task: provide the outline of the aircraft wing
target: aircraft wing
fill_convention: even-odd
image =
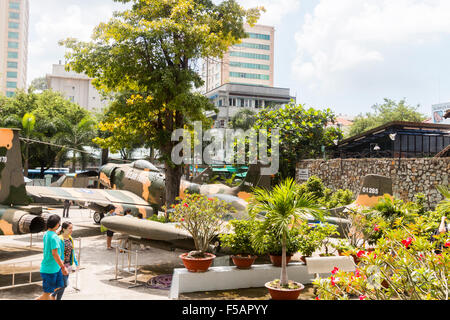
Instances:
[[[150,204],[145,200],[129,191],[119,190],[90,189],[86,188],[73,188],[51,187],[27,186],[26,189],[28,195],[34,198],[41,199],[52,199],[61,201],[66,200],[75,201],[81,203],[93,203],[105,206],[111,204],[142,206],[146,206],[150,207]]]

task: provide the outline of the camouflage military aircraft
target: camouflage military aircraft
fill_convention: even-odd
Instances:
[[[30,203],[47,203],[52,200],[62,201],[67,200],[76,202],[80,205],[93,209],[96,213],[93,218],[99,222],[103,216],[113,205],[119,213],[131,208],[133,215],[142,214],[143,218],[149,217],[164,204],[165,184],[165,176],[157,168],[147,161],[136,161],[135,163],[123,165],[109,164],[102,167],[99,179],[103,187],[109,189],[74,188],[25,186],[20,148],[19,129],[0,129],[0,220],[1,234],[8,235],[42,231],[45,226],[46,215],[42,215],[42,207],[30,207]],[[238,212],[246,209],[246,203],[243,199],[249,196],[248,192],[252,186],[267,186],[270,178],[260,177],[260,165],[250,167],[246,178],[239,187],[232,188],[222,184],[206,185],[201,185],[182,180],[180,190],[181,198],[188,192],[202,193],[211,197],[219,197],[228,202],[236,208]]]
[[[42,214],[42,208],[29,206],[31,200],[26,193],[22,167],[19,136],[19,131],[14,129],[0,129],[0,235],[11,235],[33,233],[41,232],[45,227],[46,216]]]
[[[118,213],[122,213],[129,208],[136,217],[140,213],[146,219],[162,208],[165,202],[165,175],[149,161],[141,160],[129,164],[107,164],[101,167],[98,179],[101,189],[81,188],[44,187],[26,186],[27,194],[37,203],[47,203],[53,200],[61,201],[66,200],[74,201],[81,206],[95,210],[94,221],[99,223],[112,204]],[[250,195],[250,189],[257,186],[270,187],[270,176],[260,176],[261,164],[250,166],[246,177],[238,187],[230,187],[223,184],[199,184],[182,179],[180,187],[180,197],[184,198],[186,193],[199,193],[214,198],[219,198],[233,206],[236,210],[236,217],[241,217],[247,206],[246,200]]]

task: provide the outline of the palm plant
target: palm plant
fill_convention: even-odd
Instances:
[[[27,139],[29,139],[34,129],[36,123],[36,119],[34,115],[30,113],[26,113],[23,118],[22,121],[22,126]],[[30,143],[28,140],[25,142],[24,169],[24,175],[28,177],[29,161],[29,147]]]
[[[439,212],[450,213],[450,191],[449,187],[445,186],[441,185],[443,186],[437,186],[438,191],[441,193],[444,198],[439,204],[438,207]]]
[[[75,172],[77,160],[77,150],[83,150],[83,147],[87,145],[92,145],[92,140],[95,136],[96,133],[95,128],[95,121],[88,117],[84,117],[78,124],[74,125],[67,120],[63,120],[61,124],[62,130],[56,135],[55,139],[59,144],[63,145],[72,149],[72,167],[71,171]],[[83,161],[85,154],[81,153],[81,158]]]
[[[288,279],[286,263],[286,248],[287,238],[290,230],[306,219],[308,215],[312,215],[317,219],[323,220],[323,213],[313,196],[306,194],[302,194],[298,192],[299,186],[291,177],[281,182],[270,191],[264,189],[258,188],[254,190],[254,199],[251,205],[250,210],[252,214],[257,213],[264,214],[265,218],[261,226],[257,231],[254,238],[254,246],[261,251],[264,246],[264,234],[271,232],[281,239],[282,249],[282,253],[281,286],[288,286]]]

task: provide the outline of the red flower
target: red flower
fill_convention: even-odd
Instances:
[[[368,296],[362,295],[359,297],[359,300],[365,300],[367,297]]]
[[[186,203],[184,203],[183,206],[187,208],[190,206]]]
[[[413,238],[409,237],[405,240],[402,240],[402,244],[407,248],[410,246],[413,241]]]
[[[318,296],[314,299],[316,300],[320,300]]]
[[[180,219],[181,223],[182,222],[186,220],[183,218]]]
[[[211,198],[208,198],[209,201],[213,201],[215,199]]]
[[[336,280],[333,276],[329,278],[331,279],[331,285],[334,286],[336,286]]]
[[[361,277],[361,275],[359,269],[356,269],[355,276],[357,277]]]
[[[449,247],[450,249],[450,241],[447,241],[444,246],[447,247]]]
[[[375,225],[374,227],[374,231],[378,232],[380,230],[378,225]]]
[[[331,273],[334,275],[335,274],[339,271],[339,268],[335,267],[332,271]]]
[[[358,259],[359,258],[366,254],[365,251],[361,251],[363,250],[359,251],[357,254]]]

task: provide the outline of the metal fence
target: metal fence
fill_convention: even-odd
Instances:
[[[143,284],[137,284],[138,260],[138,256],[139,250],[131,250],[132,242],[128,239],[125,241],[121,241],[127,243],[129,248],[128,249],[121,246],[121,245],[116,247],[115,262],[115,278],[110,280],[118,280],[123,278],[119,276],[119,271],[130,274],[134,274],[134,281],[133,285],[132,285],[127,288],[133,288],[142,286]],[[120,255],[122,260],[122,267],[119,269],[119,265]],[[134,267],[132,270],[132,255],[134,255]],[[125,267],[125,257],[127,262],[127,267]]]
[[[11,267],[11,273],[7,273],[12,275],[12,280],[11,285],[5,286],[0,287],[0,290],[4,290],[37,284],[41,284],[43,280],[36,281],[32,281],[33,273],[39,272],[39,270],[33,270],[33,266],[39,266],[43,259],[31,259],[29,260],[24,260],[24,261],[2,264],[3,267]],[[78,249],[77,259],[80,267],[81,265],[81,249],[82,247],[81,242],[81,238],[76,238],[73,243],[78,242],[78,247],[74,246]],[[16,284],[16,276],[22,274],[28,274],[28,280],[26,283]],[[75,278],[75,286],[71,287],[76,291],[81,291],[78,287],[78,283],[79,271],[77,267],[74,274]],[[25,266],[29,265],[29,271],[22,271]],[[17,269],[20,268],[20,270]]]

